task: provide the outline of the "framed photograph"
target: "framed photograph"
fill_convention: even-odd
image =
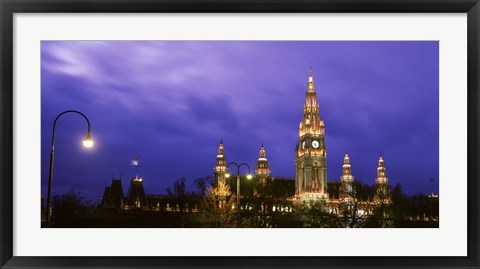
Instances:
[[[1,267],[129,267],[187,268],[204,267],[338,267],[434,267],[479,268],[478,179],[479,1],[348,1],[332,2],[317,0],[307,2],[263,1],[152,1],[137,3],[133,1],[37,1],[2,1],[1,71],[2,126],[1,185]]]

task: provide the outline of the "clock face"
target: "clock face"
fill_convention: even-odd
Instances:
[[[312,142],[313,149],[314,148],[318,148],[319,146],[319,142],[315,140]]]
[[[302,148],[305,149],[305,142],[306,141],[302,142]]]

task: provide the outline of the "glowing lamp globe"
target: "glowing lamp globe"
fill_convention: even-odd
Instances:
[[[94,142],[93,141],[91,138],[90,134],[87,134],[87,135],[83,141],[83,146],[89,148],[93,147]]]

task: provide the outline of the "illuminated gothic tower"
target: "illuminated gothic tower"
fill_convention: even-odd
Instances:
[[[390,200],[390,192],[388,184],[388,179],[386,176],[386,169],[384,165],[384,161],[381,155],[380,156],[378,163],[377,173],[377,177],[375,180],[376,187],[376,191],[374,199],[374,201],[380,203],[380,202],[384,203],[388,203]]]
[[[342,175],[340,178],[341,182],[340,193],[339,197],[342,202],[351,202],[353,199],[353,184],[354,178],[351,172],[351,167],[349,159],[348,153],[346,153],[344,159],[344,163],[342,169]]]
[[[221,140],[218,150],[218,153],[216,159],[216,166],[214,167],[215,183],[217,184],[220,182],[225,183],[226,165],[226,158],[224,152],[223,140]]]
[[[270,172],[268,160],[267,160],[263,143],[262,144],[260,150],[259,157],[256,165],[255,174],[258,179],[259,179],[260,183],[260,184],[265,185],[267,177],[271,176],[270,175]]]
[[[328,198],[328,194],[326,190],[327,186],[326,165],[326,155],[324,122],[320,116],[320,110],[317,101],[311,67],[309,77],[305,104],[303,110],[303,118],[300,122],[299,129],[299,138],[295,149],[296,183],[296,196],[302,196],[306,193],[310,196]]]

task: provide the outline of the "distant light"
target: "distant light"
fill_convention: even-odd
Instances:
[[[252,175],[250,173],[247,175],[247,179],[252,179]]]
[[[93,141],[91,138],[90,134],[89,132],[83,141],[83,146],[89,148],[93,147],[94,142]]]
[[[229,172],[228,174],[227,172],[225,175],[226,178],[229,178],[230,176]]]

